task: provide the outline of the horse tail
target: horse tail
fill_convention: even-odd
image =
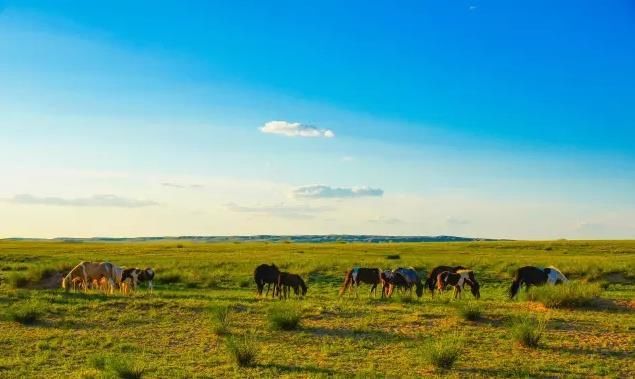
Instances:
[[[519,272],[517,272],[509,291],[509,295],[510,299],[513,299],[517,294],[520,288],[522,281],[522,280],[521,276]]]
[[[352,274],[353,270],[350,270],[346,272],[344,282],[341,288],[340,287],[339,295],[342,296],[348,287],[352,285]]]

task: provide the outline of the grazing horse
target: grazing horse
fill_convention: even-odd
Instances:
[[[344,282],[339,292],[340,297],[348,288],[352,292],[354,286],[356,289],[355,293],[358,297],[358,293],[357,291],[360,283],[371,284],[371,288],[370,293],[375,296],[377,285],[381,283],[380,274],[380,269],[376,268],[366,268],[356,267],[346,272]]]
[[[274,264],[269,265],[265,264],[261,264],[255,269],[254,274],[254,281],[256,282],[258,295],[262,295],[265,284],[267,284],[267,290],[265,296],[268,296],[271,284],[275,285],[274,286],[274,290],[272,294],[272,298],[276,293],[276,288],[280,271],[276,265]]]
[[[120,279],[121,289],[122,293],[128,293],[131,289],[135,291],[139,283],[148,282],[148,288],[152,293],[153,289],[153,280],[155,275],[155,271],[151,268],[147,267],[149,268],[143,269],[133,268],[123,269]]]
[[[285,272],[280,272],[277,283],[277,290],[279,298],[288,298],[290,294],[290,289],[293,288],[295,295],[302,297],[306,295],[308,289],[303,279],[298,275]]]
[[[437,281],[437,278],[439,274],[446,271],[454,273],[459,270],[463,270],[467,268],[460,266],[437,266],[429,273],[428,277],[425,282],[425,286],[430,290],[432,297],[434,297],[434,292]]]
[[[87,290],[89,286],[95,280],[99,281],[104,277],[107,283],[107,288],[111,294],[114,292],[116,278],[114,274],[113,267],[114,265],[108,262],[103,262],[99,263],[95,262],[81,262],[71,270],[62,280],[62,288],[67,291],[70,290],[74,283],[81,283],[85,290]]]
[[[562,272],[558,269],[552,266],[548,266],[548,267],[544,269],[544,271],[547,275],[548,276],[547,283],[550,284],[560,284],[568,282],[568,280]]]
[[[380,278],[382,285],[382,297],[391,297],[393,292],[395,288],[407,289],[409,284],[407,280],[401,273],[394,271],[386,270],[380,273]]]
[[[517,270],[511,285],[509,292],[510,299],[515,298],[522,285],[524,284],[527,291],[531,285],[537,286],[541,286],[547,283],[550,284],[558,284],[569,281],[557,268],[551,266],[543,269],[538,267],[530,266],[524,266]]]
[[[406,268],[399,268],[395,271],[402,275],[406,280],[408,284],[407,289],[411,292],[414,285],[416,288],[416,295],[420,298],[423,294],[424,287],[421,278],[415,269],[411,267]]]
[[[447,271],[438,274],[436,284],[437,284],[437,288],[440,292],[445,290],[447,286],[454,286],[454,298],[461,298],[461,292],[466,283],[471,288],[471,292],[476,299],[480,299],[480,285],[476,279],[473,270],[459,270],[455,273]]]

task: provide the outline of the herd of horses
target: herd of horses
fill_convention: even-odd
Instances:
[[[454,291],[454,298],[460,298],[466,284],[476,299],[480,299],[480,285],[473,270],[460,266],[437,266],[430,271],[425,281],[413,267],[401,267],[394,270],[382,270],[378,268],[354,267],[346,272],[343,284],[339,292],[341,297],[347,290],[357,296],[360,284],[370,284],[370,294],[376,296],[377,288],[381,284],[382,297],[391,297],[395,290],[411,294],[414,288],[417,297],[421,297],[426,287],[434,297],[435,290],[441,292],[451,287]],[[62,278],[61,287],[66,290],[83,290],[96,289],[112,294],[117,289],[126,294],[137,289],[140,283],[147,283],[148,289],[152,291],[155,272],[152,268],[141,269],[135,268],[123,268],[109,262],[81,262]],[[305,297],[308,287],[300,275],[282,271],[274,264],[261,264],[253,271],[258,295],[262,296],[266,285],[266,297],[271,290],[273,297],[286,298],[291,297],[291,289],[297,297]],[[527,291],[530,286],[565,283],[567,279],[560,270],[552,266],[544,268],[525,266],[516,270],[509,292],[510,298],[515,298],[523,284]]]
[[[61,285],[64,290],[82,290],[86,291],[90,289],[99,290],[112,294],[118,288],[122,293],[127,294],[132,290],[136,290],[140,283],[147,283],[148,289],[152,292],[155,273],[152,268],[141,269],[135,268],[123,268],[109,262],[88,262],[82,261],[70,271],[67,275],[63,277]]]
[[[454,291],[454,298],[460,298],[463,289],[468,285],[472,294],[476,299],[480,299],[480,285],[476,278],[474,271],[462,266],[437,266],[430,271],[424,282],[415,268],[409,267],[405,268],[401,267],[394,270],[382,270],[378,268],[356,267],[347,271],[344,278],[344,282],[339,292],[341,297],[347,290],[357,296],[360,284],[367,284],[371,286],[370,294],[376,297],[377,287],[381,285],[382,290],[381,297],[391,297],[395,289],[404,293],[412,293],[413,287],[418,298],[422,296],[426,287],[433,297],[435,291],[443,292],[451,286]],[[254,281],[256,282],[258,295],[262,296],[265,286],[268,286],[264,296],[268,296],[272,285],[272,297],[288,298],[292,288],[296,296],[305,296],[307,292],[307,287],[303,279],[298,275],[280,271],[276,265],[261,264],[254,270]],[[523,284],[526,290],[531,286],[540,286],[546,284],[560,284],[568,281],[564,274],[553,266],[542,268],[531,266],[523,266],[516,271],[508,294],[511,299],[515,298]]]

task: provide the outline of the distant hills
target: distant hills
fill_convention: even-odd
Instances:
[[[453,242],[476,241],[500,241],[500,239],[493,239],[450,236],[394,236],[372,235],[252,235],[248,236],[181,236],[149,237],[118,238],[112,237],[74,238],[63,237],[51,239],[69,242],[139,242],[146,241],[179,240],[203,242],[283,242],[306,243],[360,242],[369,243],[406,242]],[[7,240],[38,240],[27,238],[10,238]]]

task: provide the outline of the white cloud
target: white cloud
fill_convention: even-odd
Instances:
[[[335,136],[334,132],[329,129],[321,129],[314,126],[294,122],[280,121],[269,121],[262,127],[260,129],[262,133],[278,134],[290,137],[305,137],[316,138],[320,137],[327,138],[332,138]]]
[[[35,205],[64,206],[89,207],[113,207],[134,208],[158,205],[158,203],[151,201],[127,198],[109,194],[101,195],[95,195],[84,198],[71,198],[49,197],[40,197],[28,194],[18,194],[5,201],[16,204]]]
[[[324,185],[311,185],[295,188],[292,193],[295,197],[302,198],[347,198],[370,197],[381,197],[384,192],[382,189],[376,188],[364,187],[346,188],[332,187]]]
[[[355,158],[351,156],[343,156],[341,159],[342,162],[350,162],[354,160]]]
[[[292,206],[283,204],[284,203],[271,206],[243,206],[232,203],[225,204],[225,208],[233,212],[257,214],[261,215],[297,219],[309,219],[314,218],[316,213],[318,213],[330,210],[330,208],[322,207]]]

